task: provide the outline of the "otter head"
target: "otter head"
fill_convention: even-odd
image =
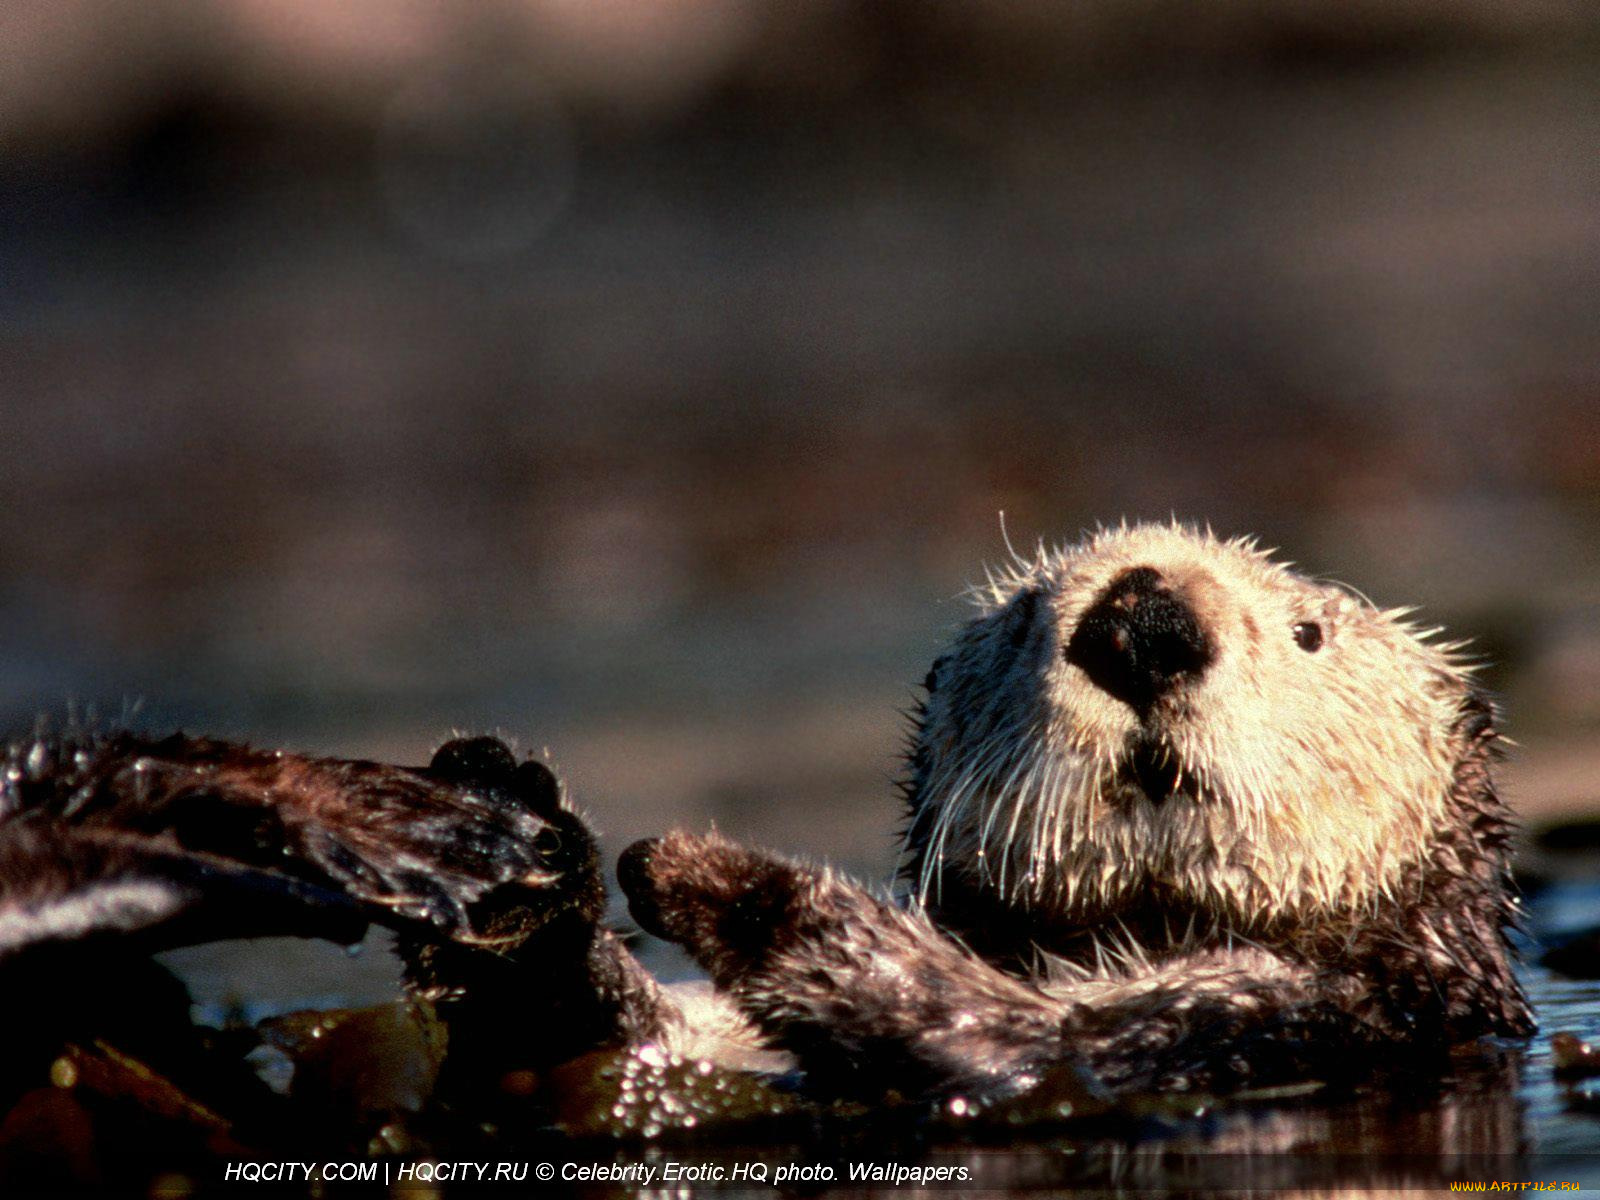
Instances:
[[[1076,547],[1040,555],[991,583],[979,596],[981,610],[932,669],[911,760],[907,884],[936,910],[948,892],[991,899],[1068,927],[1152,913],[1251,936],[1371,909],[1413,879],[1454,814],[1463,755],[1493,741],[1480,727],[1464,733],[1470,715],[1486,713],[1451,651],[1346,589],[1300,576],[1246,543],[1183,528],[1142,525],[1099,533]]]

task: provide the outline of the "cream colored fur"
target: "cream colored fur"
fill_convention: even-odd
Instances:
[[[920,799],[938,807],[916,895],[932,900],[949,872],[959,873],[1029,909],[1086,920],[1107,914],[1157,880],[1230,929],[1369,906],[1397,886],[1404,867],[1423,854],[1443,821],[1456,753],[1448,736],[1466,694],[1465,670],[1453,646],[1434,645],[1397,610],[1381,610],[1344,587],[1307,578],[1273,561],[1253,544],[1174,524],[1104,529],[1080,544],[1020,559],[975,592],[980,614],[958,636],[940,678],[973,681],[964,693],[940,683],[929,698],[921,735],[928,771]],[[1079,617],[1112,580],[1131,568],[1151,566],[1184,594],[1217,645],[1216,659],[1198,680],[1162,700],[1142,728],[1134,710],[1098,687],[1062,653]],[[1197,802],[1156,804],[1117,780],[1118,768],[1138,736],[1157,738],[1199,787]],[[1027,630],[1007,626],[1010,607],[1030,589],[1040,594]],[[1297,645],[1292,629],[1308,620],[1321,625],[1325,643],[1313,654]]]

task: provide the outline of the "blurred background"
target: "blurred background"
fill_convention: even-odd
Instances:
[[[1095,521],[1176,515],[1264,538],[1304,565],[1477,638],[1521,746],[1507,789],[1535,824],[1600,809],[1600,15],[1591,0],[1358,0],[835,2],[500,0],[23,0],[0,7],[0,714],[11,733],[67,706],[302,750],[419,762],[452,730],[503,732],[529,752],[548,748],[612,850],[673,823],[706,824],[881,876],[891,862],[902,707],[965,608],[961,590],[1014,543],[1069,540]]]

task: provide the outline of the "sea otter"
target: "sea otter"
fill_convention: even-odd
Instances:
[[[511,1067],[543,1069],[597,1047],[647,1047],[767,1071],[794,1055],[813,1091],[995,1096],[1026,1090],[1049,1071],[1083,1072],[1108,1088],[1212,1088],[1368,1071],[1376,1058],[1421,1063],[1466,1040],[1532,1030],[1506,939],[1517,913],[1507,877],[1508,815],[1494,792],[1495,715],[1458,654],[1343,588],[1296,575],[1251,546],[1180,527],[1134,526],[1017,564],[979,593],[979,611],[930,670],[909,756],[904,864],[897,899],[719,837],[676,833],[628,849],[618,876],[641,925],[684,946],[710,973],[715,995],[660,988],[601,921],[605,903],[596,842],[548,769],[488,737],[447,742],[425,769],[306,757],[201,739],[69,734],[13,744],[0,777],[0,970],[49,1022],[96,994],[78,985],[80,968],[205,938],[290,933],[353,940],[369,920],[396,927],[409,981],[449,1023],[458,1095],[484,1095]]]
[[[711,837],[677,833],[630,847],[618,868],[635,916],[647,929],[684,946],[732,1001],[820,1081],[936,1094],[1016,1091],[1060,1064],[1078,1063],[1108,1087],[1210,1088],[1369,1071],[1376,1060],[1421,1063],[1468,1039],[1529,1034],[1533,1016],[1514,975],[1507,935],[1517,917],[1507,864],[1510,819],[1494,788],[1495,714],[1458,651],[1346,588],[1301,576],[1247,542],[1173,524],[1124,526],[1015,564],[978,592],[978,610],[929,672],[909,755],[905,849],[898,901],[814,868]]]

